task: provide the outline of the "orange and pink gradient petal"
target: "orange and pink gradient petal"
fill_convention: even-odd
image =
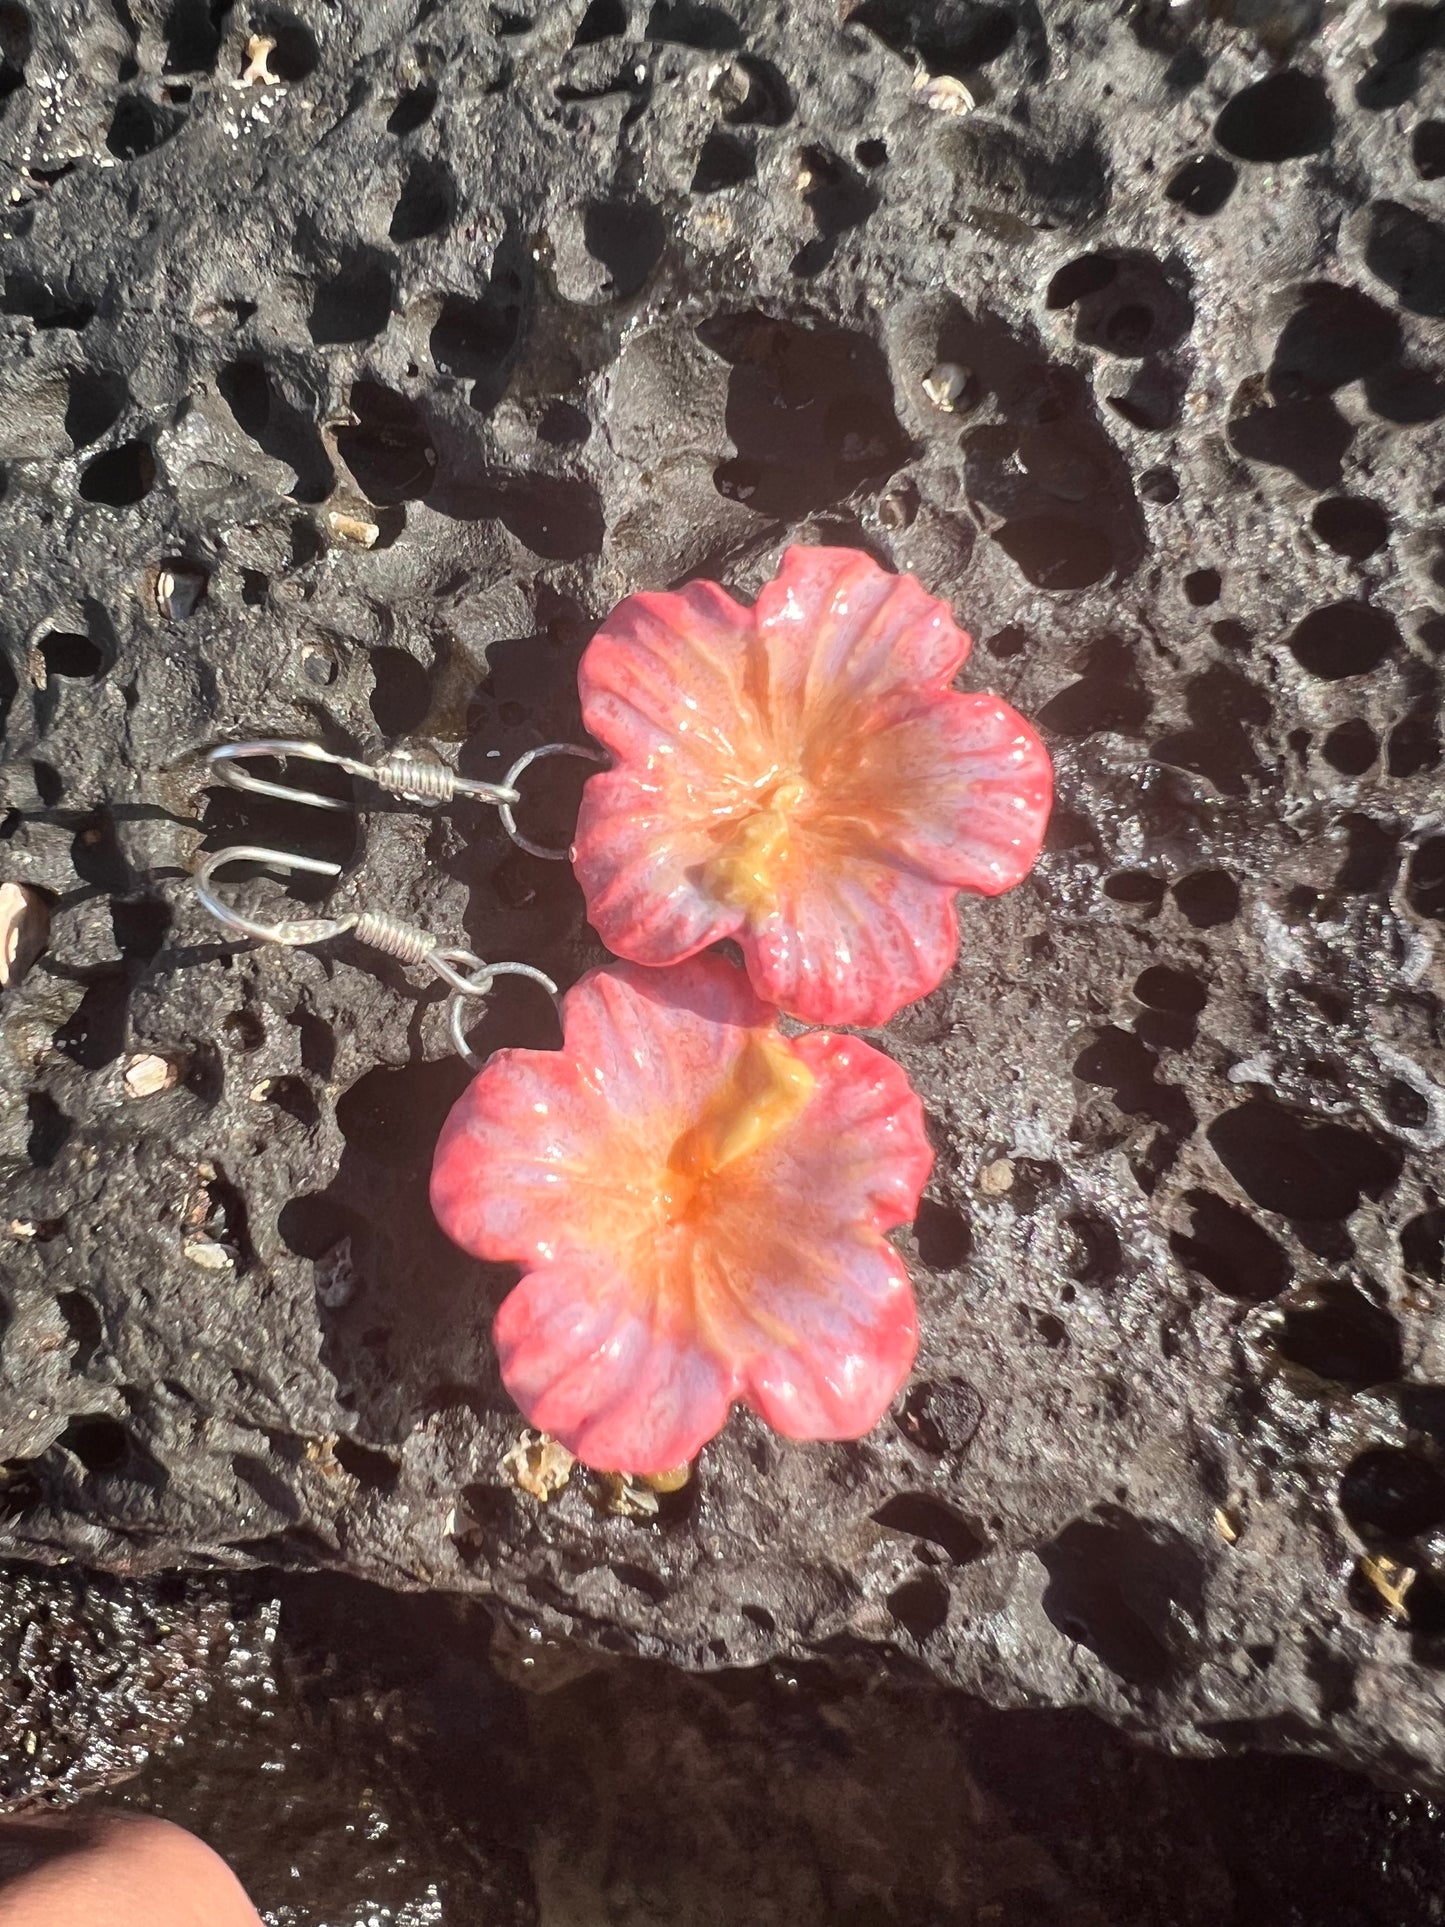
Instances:
[[[500,1308],[494,1328],[504,1383],[527,1419],[599,1470],[658,1474],[693,1458],[741,1399],[786,1436],[807,1439],[857,1438],[875,1425],[909,1373],[917,1347],[916,1310],[904,1262],[884,1234],[912,1217],[932,1163],[919,1102],[899,1065],[859,1039],[818,1033],[788,1040],[736,966],[713,954],[660,970],[623,964],[588,973],[565,997],[561,1051],[502,1050],[453,1107],[436,1152],[431,1199],[442,1228],[474,1256],[521,1264],[525,1275]]]
[[[725,936],[737,939],[756,990],[792,1015],[812,1023],[879,1024],[938,985],[957,954],[956,892],[997,895],[1026,876],[1040,850],[1053,793],[1049,756],[1032,728],[1000,698],[950,688],[971,644],[945,603],[856,550],[793,547],[750,610],[709,582],[626,598],[593,637],[578,672],[585,724],[614,759],[585,789],[572,856],[594,928],[616,955],[651,966],[680,962]]]

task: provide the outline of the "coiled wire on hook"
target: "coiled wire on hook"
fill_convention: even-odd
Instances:
[[[306,739],[255,739],[214,747],[205,760],[221,781],[236,789],[328,811],[346,811],[352,806],[344,799],[254,774],[243,765],[255,758],[308,760],[336,767],[400,799],[432,807],[465,797],[497,807],[505,832],[523,851],[546,860],[563,861],[570,856],[569,848],[538,844],[518,829],[514,812],[522,797],[515,780],[537,760],[560,754],[598,763],[604,760],[600,753],[580,745],[557,743],[532,748],[517,759],[497,784],[461,775],[439,761],[399,749],[372,763],[338,754]]]
[[[447,1015],[449,1035],[458,1054],[475,1069],[482,1063],[466,1039],[468,1018],[486,1001],[498,976],[522,976],[540,985],[557,1005],[558,987],[543,971],[529,964],[509,961],[490,963],[466,948],[442,944],[434,935],[388,913],[364,910],[336,916],[262,921],[235,908],[218,893],[217,872],[234,863],[255,863],[274,870],[337,878],[343,873],[340,864],[262,845],[231,845],[207,855],[198,867],[193,881],[198,901],[223,926],[260,941],[291,947],[311,946],[345,935],[410,967],[424,968],[448,988]],[[465,796],[497,806],[506,833],[523,850],[547,860],[565,860],[570,851],[536,843],[517,828],[514,811],[521,798],[515,779],[540,758],[560,754],[601,762],[599,753],[571,744],[544,745],[522,754],[497,784],[464,777],[437,761],[394,750],[376,764],[342,756],[306,740],[258,739],[213,748],[205,760],[221,780],[238,789],[330,811],[349,809],[347,801],[257,775],[243,766],[252,758],[303,759],[334,766],[404,800],[435,806]]]

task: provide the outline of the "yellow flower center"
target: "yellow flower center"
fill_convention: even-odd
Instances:
[[[785,1039],[772,1032],[751,1035],[729,1078],[697,1123],[681,1134],[673,1146],[663,1174],[661,1196],[667,1221],[672,1224],[699,1216],[705,1208],[708,1194],[720,1173],[765,1147],[798,1117],[810,1099],[816,1081],[812,1072],[789,1048]]]
[[[769,910],[776,900],[776,876],[788,853],[792,813],[796,812],[808,793],[804,780],[793,776],[777,783],[762,802],[733,829],[731,834],[705,868],[705,881],[716,898],[751,915]]]

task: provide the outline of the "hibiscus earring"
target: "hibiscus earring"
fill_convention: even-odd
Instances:
[[[932,1162],[921,1106],[899,1065],[858,1038],[813,1032],[789,1039],[739,968],[718,954],[661,969],[619,964],[588,972],[561,1000],[561,1050],[496,1052],[453,1108],[438,1143],[430,1191],[441,1227],[472,1255],[521,1264],[524,1275],[498,1311],[494,1334],[504,1384],[526,1418],[597,1470],[658,1474],[692,1460],[740,1399],[786,1436],[802,1439],[858,1438],[877,1423],[906,1378],[916,1353],[916,1311],[906,1266],[884,1233],[912,1219]]]
[[[585,785],[572,857],[594,929],[616,955],[651,966],[680,962],[722,938],[736,938],[758,995],[806,1022],[878,1025],[939,984],[957,955],[956,891],[995,895],[1018,883],[1038,858],[1053,788],[1048,754],[1032,728],[1002,699],[949,687],[972,644],[945,603],[856,550],[791,547],[750,610],[708,581],[626,598],[596,632],[579,667],[584,723],[614,761]]]

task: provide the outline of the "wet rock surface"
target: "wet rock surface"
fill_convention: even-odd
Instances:
[[[1445,1411],[1440,928],[1445,912],[1438,657],[1445,644],[1440,9],[899,5],[568,5],[84,6],[0,7],[0,142],[12,167],[0,324],[3,424],[0,876],[52,898],[47,950],[0,1000],[0,1504],[10,1549],[134,1574],[191,1564],[323,1566],[392,1586],[486,1593],[546,1633],[709,1670],[839,1649],[895,1653],[999,1706],[1085,1707],[1183,1751],[1301,1748],[1435,1785],[1445,1779]],[[437,1126],[463,1081],[435,996],[349,944],[292,954],[229,943],[189,893],[197,854],[231,840],[279,843],[347,866],[327,908],[382,905],[490,958],[524,958],[566,981],[598,958],[568,872],[513,849],[491,813],[375,802],[355,821],[208,788],[196,752],[238,734],[311,734],[350,752],[427,741],[473,775],[577,730],[573,672],[592,625],[624,592],[708,572],[751,594],[787,539],[857,542],[951,599],[979,642],[965,676],[1039,718],[1057,757],[1060,799],[1044,862],[1008,899],[963,905],[963,958],[950,981],[882,1034],[924,1095],[939,1164],[910,1243],[924,1332],[917,1376],[888,1424],[859,1445],[798,1449],[740,1416],[656,1513],[579,1475],[543,1508],[499,1468],[521,1427],[498,1384],[487,1328],[505,1280],[451,1251],[429,1220],[423,1183]],[[474,1042],[548,1044],[551,1015],[527,985],[502,985]],[[571,770],[539,769],[523,812],[533,835],[566,835]],[[302,876],[242,886],[250,905],[309,915],[326,885]]]
[[[1086,1713],[992,1711],[908,1668],[884,1682],[870,1657],[700,1676],[560,1645],[529,1627],[494,1627],[484,1607],[452,1595],[403,1595],[325,1576],[165,1582],[168,1619],[155,1624],[156,1584],[100,1582],[77,1611],[70,1578],[9,1569],[0,1632],[45,1620],[48,1603],[90,1643],[133,1623],[147,1629],[137,1681],[187,1669],[197,1623],[226,1628],[231,1659],[201,1703],[171,1696],[118,1783],[109,1729],[126,1712],[123,1662],[98,1693],[94,1675],[33,1667],[34,1708],[63,1743],[41,1764],[10,1725],[0,1730],[1,1810],[23,1814],[84,1795],[167,1816],[199,1833],[232,1863],[271,1927],[475,1927],[475,1923],[696,1922],[701,1927],[865,1927],[926,1921],[945,1927],[1249,1927],[1263,1919],[1346,1927],[1424,1927],[1438,1915],[1440,1813],[1426,1796],[1384,1790],[1323,1763],[1269,1759],[1186,1763],[1134,1747]]]

